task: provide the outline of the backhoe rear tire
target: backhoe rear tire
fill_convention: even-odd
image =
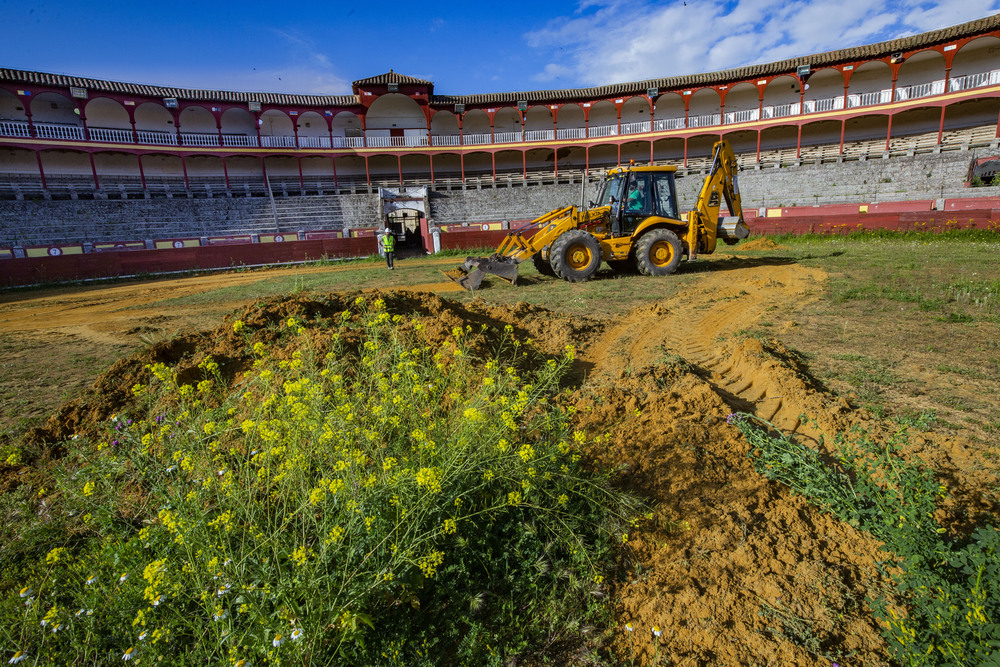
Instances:
[[[531,258],[534,268],[542,275],[551,277],[555,277],[556,275],[548,259],[543,258],[543,249],[535,253]]]
[[[683,246],[675,233],[669,230],[660,228],[648,232],[641,237],[636,245],[636,264],[641,274],[649,276],[662,276],[674,273],[678,267],[683,253]]]
[[[557,276],[570,282],[584,282],[588,280],[597,272],[602,260],[600,244],[595,237],[585,231],[578,229],[573,229],[562,234],[552,243],[550,251],[550,265]]]

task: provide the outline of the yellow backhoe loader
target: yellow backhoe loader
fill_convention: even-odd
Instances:
[[[491,257],[469,257],[464,264],[444,274],[470,291],[477,289],[486,275],[496,275],[515,284],[520,263],[530,259],[539,272],[574,282],[590,280],[604,260],[614,271],[623,272],[637,270],[646,275],[667,275],[675,272],[683,256],[693,261],[699,253],[710,254],[715,250],[718,238],[731,245],[748,236],[749,230],[744,221],[737,178],[737,161],[728,142],[723,140],[714,144],[712,164],[693,210],[678,214],[674,166],[632,166],[613,169],[607,172],[596,203],[583,210],[570,206],[552,211],[509,233]],[[724,197],[731,215],[719,219],[720,203]]]

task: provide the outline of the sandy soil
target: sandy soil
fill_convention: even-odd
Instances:
[[[826,394],[779,344],[766,346],[737,332],[809,301],[827,277],[819,270],[786,263],[704,273],[685,295],[644,307],[612,322],[572,318],[529,305],[494,306],[478,299],[465,306],[424,292],[453,287],[429,285],[384,294],[391,310],[417,314],[428,323],[428,335],[445,337],[455,324],[513,325],[519,338],[532,338],[542,352],[557,354],[570,342],[579,348],[572,395],[581,427],[593,436],[610,436],[588,452],[595,463],[617,469],[619,483],[650,501],[655,516],[631,535],[622,576],[608,587],[620,620],[613,645],[621,659],[682,665],[735,664],[804,665],[825,664],[888,665],[885,645],[866,598],[886,585],[875,564],[886,557],[872,538],[823,514],[752,470],[745,441],[725,417],[736,410],[754,413],[814,445],[866,417],[853,412],[844,400]],[[206,353],[229,361],[232,373],[239,373],[244,346],[219,315],[240,303],[171,312],[145,310],[142,304],[255,278],[252,274],[230,274],[126,285],[20,293],[0,300],[0,333],[56,339],[69,333],[97,342],[124,343],[156,317],[170,317],[178,329],[211,330],[161,342],[118,362],[87,394],[64,409],[30,437],[49,443],[89,427],[130,401],[126,388],[143,377],[142,365],[154,359],[176,364],[181,371]],[[928,438],[918,441],[933,463],[973,496],[981,485],[965,442]],[[237,316],[258,325],[293,314],[336,314],[348,298],[334,295],[322,301],[304,297],[273,299],[247,307]],[[657,642],[651,634],[654,625],[663,630]]]

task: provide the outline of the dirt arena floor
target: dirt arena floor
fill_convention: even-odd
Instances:
[[[878,433],[881,423],[823,388],[782,345],[739,335],[766,317],[781,324],[817,297],[827,276],[819,269],[787,262],[698,274],[681,294],[644,304],[617,318],[586,318],[526,304],[499,305],[486,298],[462,302],[446,298],[456,288],[449,283],[426,283],[384,294],[391,311],[415,313],[447,334],[451,326],[465,324],[513,325],[519,337],[531,338],[542,351],[558,354],[570,342],[578,348],[572,397],[579,425],[592,435],[610,436],[589,453],[594,462],[618,469],[618,482],[648,500],[655,516],[629,538],[629,568],[609,587],[621,629],[631,623],[637,633],[618,632],[612,646],[623,661],[649,662],[655,655],[648,636],[654,625],[664,630],[655,657],[660,664],[889,665],[888,652],[867,598],[889,586],[876,564],[887,557],[870,536],[834,519],[754,471],[743,437],[725,418],[734,410],[752,413],[820,448],[836,434],[858,423]],[[39,437],[62,438],[119,408],[134,378],[122,369],[135,368],[177,332],[208,332],[186,337],[184,353],[238,354],[225,346],[232,320],[337,308],[306,293],[249,307],[247,299],[165,307],[163,300],[260,280],[256,273],[233,273],[134,283],[18,292],[0,296],[0,339],[3,345],[5,427],[14,428],[26,416],[50,414],[63,397],[81,396],[34,433]],[[923,433],[911,440],[919,454],[950,482],[963,516],[996,510],[987,499],[997,480],[995,466],[982,464],[979,447],[958,435]],[[114,358],[123,358],[118,370],[93,380]],[[331,271],[330,267],[297,268],[287,272]]]

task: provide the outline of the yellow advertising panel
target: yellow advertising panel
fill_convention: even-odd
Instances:
[[[187,239],[155,240],[155,247],[158,249],[182,248],[189,247],[200,247],[200,240],[196,238],[189,238]]]
[[[62,245],[58,246],[45,246],[29,247],[25,249],[26,257],[53,257],[67,255],[83,254],[83,247],[80,245]]]

